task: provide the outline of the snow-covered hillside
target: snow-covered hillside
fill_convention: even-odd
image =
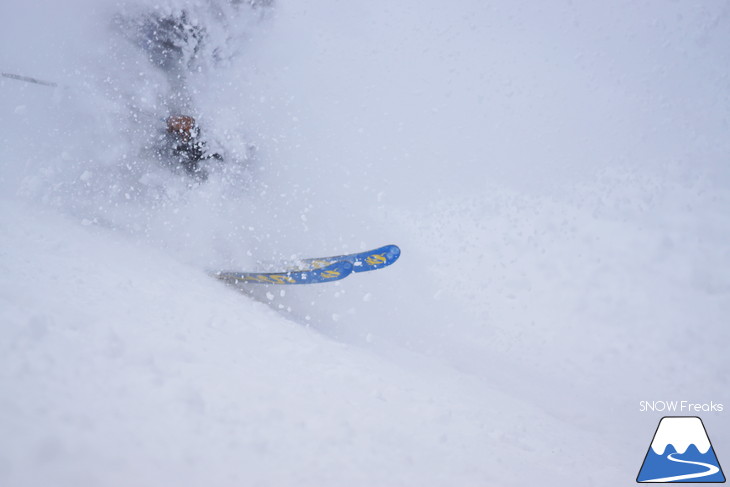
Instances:
[[[634,481],[661,413],[639,413],[642,399],[728,403],[730,283],[729,71],[730,9],[718,2],[651,2],[638,5],[461,1],[394,2],[167,0],[160,3],[75,0],[58,4],[3,2],[0,70],[59,83],[53,88],[0,77],[0,486],[415,485],[618,485]],[[208,269],[256,267],[257,262],[362,250],[396,242],[404,252],[395,266],[328,284],[237,292],[208,277]],[[169,114],[188,111],[227,158],[202,184],[159,163],[150,147]],[[171,77],[141,47],[149,16],[182,14],[191,30],[207,32],[199,47],[184,46],[186,69]],[[726,413],[702,413],[719,459],[730,450]]]

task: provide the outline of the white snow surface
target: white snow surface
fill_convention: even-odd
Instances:
[[[729,404],[730,270],[729,6],[721,2],[488,2],[284,0],[253,9],[245,2],[214,0],[113,1],[71,0],[64,2],[2,2],[0,70],[57,82],[57,89],[0,77],[0,486],[339,486],[552,485],[611,486],[632,483],[661,413],[639,413],[640,400],[683,400]],[[399,244],[403,256],[393,267],[326,285],[257,289],[249,296],[208,277],[208,269],[253,269],[257,262],[360,251],[388,243]],[[187,109],[230,157],[203,185],[161,166],[145,148],[168,114]],[[209,34],[184,81],[170,81],[130,39],[128,19],[183,11]],[[719,457],[730,448],[727,412],[702,414]],[[256,157],[244,160],[251,143]]]

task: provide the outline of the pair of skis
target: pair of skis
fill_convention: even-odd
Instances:
[[[343,279],[352,273],[366,272],[389,266],[400,257],[400,249],[395,245],[388,245],[368,251],[350,254],[327,257],[303,259],[286,266],[282,272],[248,272],[226,271],[213,272],[213,276],[225,282],[232,284],[273,284],[277,285],[310,284],[336,281]]]

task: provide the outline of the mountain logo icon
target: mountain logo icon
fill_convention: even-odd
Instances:
[[[703,423],[699,417],[672,417],[668,416],[661,419],[648,450],[637,478],[637,483],[662,483],[666,482],[689,483],[724,483],[726,480]]]

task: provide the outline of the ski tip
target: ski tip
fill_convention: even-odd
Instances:
[[[386,249],[386,253],[388,261],[388,265],[394,263],[400,257],[401,253],[401,249],[395,244],[391,244],[384,247]]]
[[[391,250],[390,250],[392,257],[393,261],[397,260],[401,253],[401,249],[396,245],[392,244],[388,246]]]
[[[394,263],[400,257],[401,251],[397,245],[391,244],[370,251],[359,254],[354,258],[354,272],[365,272],[380,269],[388,266]]]

